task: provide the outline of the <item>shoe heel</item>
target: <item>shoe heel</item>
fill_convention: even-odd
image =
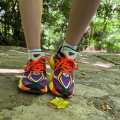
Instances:
[[[55,61],[53,59],[54,55],[52,55],[50,61],[50,66],[53,70],[53,67],[55,63]]]

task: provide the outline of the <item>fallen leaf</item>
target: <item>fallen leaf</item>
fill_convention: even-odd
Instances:
[[[66,106],[69,102],[60,97],[57,97],[51,101],[48,101],[51,103],[56,106],[58,107],[56,108],[65,108]]]
[[[106,105],[107,109],[109,110],[113,109],[109,107],[109,105]]]
[[[1,83],[0,85],[1,87]]]
[[[93,105],[89,102],[86,103],[90,106],[91,106]]]
[[[59,106],[60,105],[64,103],[64,100],[63,100],[59,102]]]
[[[103,105],[101,106],[103,110],[107,110],[107,109],[106,105]]]
[[[103,110],[110,110],[113,109],[109,107],[109,105],[103,105],[101,106]]]

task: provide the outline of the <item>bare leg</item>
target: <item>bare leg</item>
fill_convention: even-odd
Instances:
[[[41,22],[42,6],[42,0],[19,0],[19,4],[21,16],[23,28],[25,37],[28,50],[36,49],[40,49],[40,40],[41,26]]]
[[[94,14],[98,7],[101,0],[72,0],[72,3],[70,13],[68,27],[65,39],[65,42],[73,46],[77,46],[77,45],[79,42],[84,33],[85,30],[92,18]]]

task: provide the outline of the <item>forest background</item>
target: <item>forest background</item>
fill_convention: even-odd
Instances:
[[[96,13],[91,21],[84,34],[77,47],[77,51],[79,51],[89,49],[101,50],[102,49],[106,50],[109,52],[120,52],[120,0],[102,0],[99,7],[96,12]],[[69,12],[70,12],[71,0],[43,0],[42,24],[41,35],[41,47],[47,49],[58,49],[62,44],[64,39],[68,24]],[[19,7],[18,0],[1,0],[0,3],[0,45],[17,46],[21,46],[26,47],[26,46],[22,24],[21,20]]]

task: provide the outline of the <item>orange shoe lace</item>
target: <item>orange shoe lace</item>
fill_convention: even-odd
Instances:
[[[30,70],[30,73],[33,73],[34,72],[38,74],[39,72],[43,72],[44,68],[46,72],[46,69],[44,67],[46,63],[47,65],[50,61],[48,57],[44,56],[42,56],[42,57],[37,60],[39,61],[34,61],[32,58],[30,62],[29,60],[29,62],[24,69],[26,71]],[[46,58],[47,58],[48,62],[42,61]]]
[[[77,70],[79,66],[77,62],[76,62],[72,59],[65,58],[60,56],[60,60],[55,60],[57,61],[53,68],[55,69],[53,70],[61,69],[61,72],[68,73],[66,74],[71,74],[71,73],[75,71],[73,70]],[[77,65],[77,68],[75,68],[75,65]]]

